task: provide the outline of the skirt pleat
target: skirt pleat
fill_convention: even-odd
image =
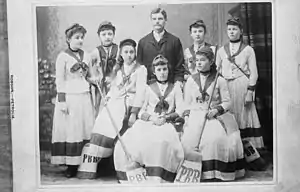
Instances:
[[[257,112],[256,107],[254,102],[246,106],[245,105],[245,98],[247,93],[248,83],[249,80],[244,76],[242,76],[238,78],[233,80],[228,80],[228,86],[232,102],[232,107],[231,112],[234,114],[240,129],[242,138],[243,139],[250,141],[256,148],[263,148],[264,144],[261,131],[261,127]]]
[[[184,159],[184,154],[182,146],[180,142],[178,134],[172,124],[167,123],[167,124],[160,126],[156,126],[151,123],[153,122],[146,122],[141,120],[137,120],[135,124],[124,134],[123,138],[125,145],[134,161],[137,162],[146,169],[148,182],[156,182],[160,183],[165,182],[173,182],[176,176],[176,172],[180,163]],[[127,182],[126,172],[126,168],[130,163],[127,158],[123,149],[119,142],[116,143],[114,154],[114,160],[118,178],[120,182]]]
[[[185,148],[193,149],[194,148],[199,148],[199,152],[202,157],[202,173],[201,180],[212,179],[219,179],[225,181],[231,181],[244,176],[245,172],[244,167],[244,162],[243,147],[238,126],[232,114],[225,113],[225,114],[216,119],[207,120],[205,127],[201,129],[204,118],[205,113],[201,110],[192,110],[188,121],[182,137],[182,143]],[[198,141],[202,130],[203,132],[202,136],[200,142]],[[189,153],[184,155],[189,156]]]
[[[81,152],[84,145],[89,142],[91,134],[92,129],[94,124],[94,112],[91,99],[90,93],[83,93],[79,94],[66,94],[66,101],[69,114],[64,114],[60,109],[57,104],[54,111],[53,121],[52,140],[52,152],[51,163],[56,164],[79,165],[80,163]],[[55,103],[58,104],[58,102]]]

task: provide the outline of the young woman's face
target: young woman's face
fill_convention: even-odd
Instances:
[[[110,30],[104,30],[99,33],[99,38],[101,42],[104,46],[108,46],[111,45],[114,37],[114,33],[113,30],[109,29]]]
[[[168,78],[168,74],[169,72],[167,64],[163,65],[159,65],[154,67],[154,74],[159,81],[166,81]]]
[[[201,27],[194,28],[193,26],[191,29],[190,34],[192,38],[195,41],[193,42],[203,43],[205,38],[205,30],[204,28],[200,26]]]
[[[209,71],[212,63],[205,55],[196,55],[196,67],[198,71],[204,72]]]
[[[162,31],[164,28],[166,24],[166,21],[164,17],[161,13],[156,13],[151,15],[151,19],[153,27],[154,30],[157,31]]]
[[[71,38],[67,39],[67,43],[68,42],[71,49],[76,50],[80,49],[82,47],[84,38],[84,34],[80,32],[73,34]]]
[[[241,30],[238,26],[234,25],[228,25],[227,28],[227,33],[230,40],[233,41],[238,40],[240,38],[242,30],[241,32]]]
[[[129,64],[129,65],[134,61],[136,56],[136,52],[134,47],[130,45],[126,45],[122,47],[121,55],[123,59],[125,64]]]

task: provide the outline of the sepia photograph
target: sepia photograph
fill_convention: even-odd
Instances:
[[[38,116],[40,176],[41,185],[132,184],[154,184],[167,183],[186,184],[226,182],[237,183],[274,182],[274,156],[273,95],[273,59],[272,2],[196,3],[173,4],[161,3],[113,5],[65,5],[35,6],[36,32],[38,91]]]

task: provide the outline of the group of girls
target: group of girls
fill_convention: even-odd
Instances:
[[[148,180],[154,182],[174,182],[178,168],[183,160],[196,157],[201,154],[203,180],[215,179],[229,181],[245,176],[245,164],[243,144],[242,140],[251,142],[255,148],[263,148],[262,136],[250,135],[260,127],[254,101],[255,86],[258,76],[254,49],[242,42],[242,25],[238,18],[232,18],[227,21],[227,32],[230,41],[219,49],[205,42],[206,26],[201,19],[193,23],[189,26],[190,34],[194,41],[193,45],[184,51],[186,68],[185,81],[183,88],[168,81],[169,68],[170,64],[163,54],[158,54],[153,60],[151,68],[157,81],[147,84],[147,68],[136,61],[136,42],[130,38],[121,41],[119,47],[112,42],[115,34],[115,27],[109,22],[103,22],[97,31],[102,44],[89,54],[81,50],[86,32],[85,28],[77,23],[66,30],[66,36],[68,48],[57,56],[56,67],[57,98],[55,108],[52,141],[52,154],[51,163],[56,164],[63,164],[68,166],[65,173],[67,177],[95,178],[96,170],[91,170],[90,164],[97,165],[101,159],[113,156],[117,177],[120,182],[127,182],[126,171],[129,166],[146,168]],[[120,132],[131,157],[130,163],[117,137],[116,127]],[[201,126],[207,117],[205,127]]]

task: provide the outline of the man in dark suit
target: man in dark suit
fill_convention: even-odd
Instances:
[[[157,8],[152,11],[150,15],[153,26],[153,31],[148,34],[140,40],[138,44],[137,55],[137,61],[141,64],[146,66],[148,73],[148,84],[156,80],[154,75],[152,71],[152,62],[155,57],[160,54],[167,58],[170,70],[169,75],[168,81],[177,85],[182,86],[182,82],[184,79],[184,73],[185,69],[183,63],[184,65],[184,59],[183,50],[181,42],[179,38],[171,34],[165,30],[165,25],[167,21],[167,16],[166,11],[161,8]]]

